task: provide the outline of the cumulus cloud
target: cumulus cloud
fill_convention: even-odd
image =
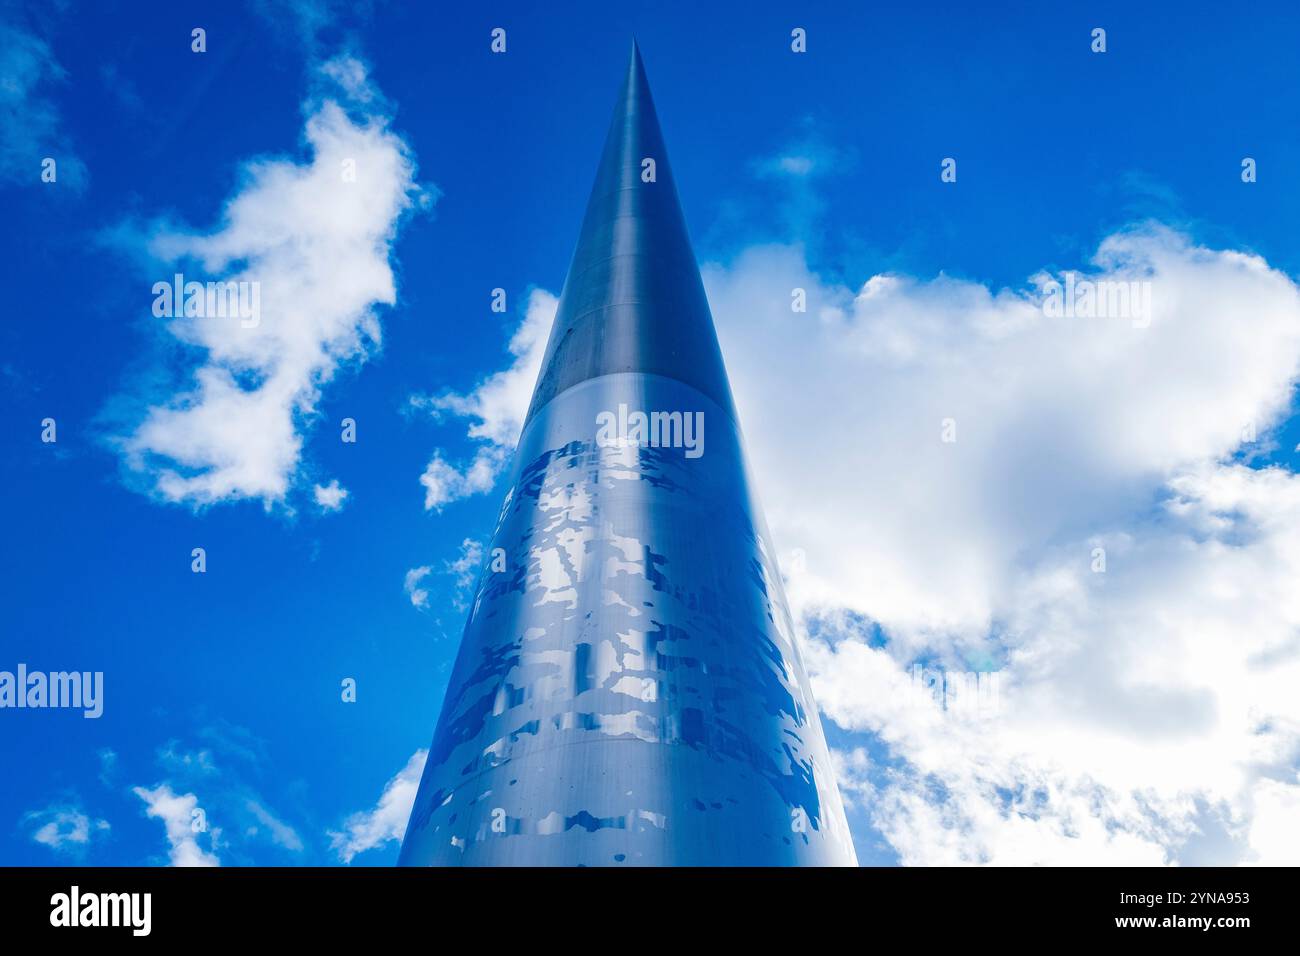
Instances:
[[[753,250],[726,272],[711,271],[708,278],[737,395],[752,421],[756,463],[774,524],[787,528],[783,546],[806,545],[814,581],[828,590],[812,598],[870,607],[875,618],[898,634],[921,637],[929,633],[982,634],[994,616],[994,595],[1005,588],[1023,550],[1145,507],[1167,478],[1196,462],[1231,454],[1252,421],[1261,431],[1287,407],[1300,331],[1295,322],[1296,289],[1286,277],[1247,255],[1198,249],[1170,231],[1156,229],[1111,237],[1101,248],[1108,277],[1151,281],[1154,319],[1146,329],[1123,319],[1047,319],[1032,296],[944,278],[925,283],[902,276],[874,276],[856,292],[822,285],[792,248]],[[793,378],[788,389],[767,388],[775,354]],[[790,289],[807,288],[810,312],[792,314]],[[836,468],[804,469],[801,464],[833,453]],[[945,420],[952,420],[957,441],[941,441]]]
[[[54,804],[42,810],[29,812],[23,816],[23,824],[30,829],[30,836],[32,840],[58,852],[80,855],[94,838],[108,834],[111,825],[105,819],[92,819],[78,806],[71,804]]]
[[[314,500],[321,510],[328,512],[341,510],[345,501],[349,494],[348,490],[340,485],[336,478],[327,485],[316,484],[313,490]]]
[[[799,246],[764,245],[704,271],[761,495],[782,559],[821,709],[859,740],[834,756],[849,801],[903,863],[1295,863],[1294,843],[1278,837],[1300,794],[1299,599],[1300,478],[1281,467],[1259,467],[1290,407],[1300,363],[1300,289],[1256,254],[1203,247],[1177,231],[1150,222],[1109,236],[1078,273],[1031,275],[1020,289],[991,289],[977,282],[885,274],[845,287],[815,275]],[[510,368],[516,388],[488,389],[430,405],[467,416],[492,454],[510,447],[537,371]],[[918,666],[940,674],[997,673],[1000,692],[993,713],[937,703],[915,686]],[[1048,302],[1069,282],[1137,292],[1118,312],[1060,314]],[[807,296],[807,312],[792,311],[795,289]]]
[[[358,854],[404,838],[406,827],[427,757],[427,750],[420,749],[413,754],[403,769],[388,781],[375,807],[370,810],[354,813],[345,820],[341,831],[330,831],[331,845],[342,862],[350,864]]]
[[[413,407],[426,410],[438,418],[449,416],[468,420],[468,438],[481,443],[469,464],[458,466],[447,461],[441,448],[435,451],[419,480],[425,491],[424,509],[439,511],[448,503],[491,490],[500,472],[508,462],[518,439],[540,368],[557,305],[555,296],[541,288],[530,291],[523,319],[511,338],[508,346],[512,359],[510,366],[486,378],[467,394],[450,392],[435,396],[417,395],[409,399]]]
[[[1300,816],[1300,778],[1293,775],[1289,781],[1263,780],[1256,789],[1254,795],[1253,819],[1249,835],[1252,862],[1258,865],[1294,867],[1300,858],[1300,835],[1295,824]]]
[[[992,290],[975,282],[881,274],[851,289],[821,280],[794,246],[759,247],[705,273],[759,488],[789,576],[791,599],[810,632],[803,641],[820,706],[839,725],[860,732],[872,750],[839,755],[840,770],[874,826],[905,863],[1275,862],[1286,851],[1267,835],[1299,794],[1300,702],[1292,691],[1300,675],[1300,601],[1293,586],[1300,564],[1300,478],[1281,468],[1250,467],[1289,407],[1300,361],[1300,292],[1290,279],[1250,253],[1205,248],[1166,228],[1150,224],[1108,237],[1081,280],[1150,283],[1148,317],[1051,318],[1041,306],[1051,276],[1034,276],[1019,290]],[[1002,690],[997,714],[957,713],[910,692],[915,664],[951,671],[998,671]],[[795,288],[807,292],[808,312],[791,311]]]
[[[86,167],[69,145],[58,108],[51,94],[52,90],[67,82],[67,75],[44,40],[12,23],[0,22],[0,134],[0,181],[37,187],[83,189],[86,182]],[[54,158],[57,179],[54,184],[44,184],[41,179],[44,158]]]
[[[170,865],[179,867],[200,866],[220,866],[220,861],[213,851],[221,833],[218,829],[195,828],[195,810],[199,808],[198,798],[192,792],[177,796],[166,782],[151,789],[137,786],[132,790],[145,804],[147,817],[163,820],[169,848]],[[204,851],[199,844],[199,838],[206,835],[210,850]]]
[[[150,403],[139,421],[117,440],[125,465],[150,491],[165,500],[197,506],[240,499],[257,499],[269,507],[285,500],[297,478],[305,434],[315,415],[321,392],[345,364],[362,364],[381,344],[377,307],[397,301],[391,250],[404,216],[431,198],[416,185],[414,160],[407,143],[389,129],[358,60],[343,57],[329,62],[317,73],[324,92],[308,101],[304,134],[308,158],[260,158],[245,164],[240,190],[226,203],[220,222],[210,230],[193,230],[165,222],[148,226],[141,237],[120,229],[117,241],[142,244],[163,284],[179,271],[189,281],[244,283],[246,311],[241,316],[184,314],[179,301],[166,330],[191,359],[176,391]]]

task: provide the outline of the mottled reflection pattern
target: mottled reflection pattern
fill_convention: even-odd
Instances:
[[[684,225],[640,59],[634,49],[505,499],[487,556],[399,859],[405,865],[848,865],[856,862],[816,708],[797,649],[774,552],[746,476],[744,451],[712,323]],[[703,415],[703,453],[693,458],[681,447],[597,443],[597,417],[620,407]],[[646,156],[658,158],[655,179],[642,177]]]

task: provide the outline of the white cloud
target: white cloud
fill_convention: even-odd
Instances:
[[[870,780],[872,762],[865,748],[857,747],[847,750],[831,750],[831,759],[836,780],[846,809],[852,809],[858,806],[870,806],[870,801],[875,797],[875,787]]]
[[[388,129],[386,117],[374,111],[360,62],[345,58],[328,62],[320,73],[343,83],[331,95],[310,101],[304,134],[311,155],[305,163],[288,158],[256,159],[245,164],[241,190],[227,202],[220,225],[210,231],[191,231],[164,224],[153,226],[146,242],[161,281],[170,281],[174,271],[183,271],[187,279],[258,283],[261,319],[256,323],[228,317],[176,317],[167,330],[198,359],[181,390],[150,406],[135,429],[118,441],[126,464],[165,500],[198,506],[243,498],[259,499],[268,506],[284,501],[297,478],[305,432],[314,416],[322,389],[345,363],[362,363],[380,346],[381,330],[375,307],[395,304],[396,290],[391,260],[393,242],[404,215],[429,198],[415,183],[415,163],[406,142]]]
[[[65,135],[59,109],[50,95],[51,87],[66,83],[67,76],[44,40],[11,24],[0,22],[0,122],[0,180],[35,188],[71,188],[79,192],[86,185],[85,165],[72,150]],[[42,183],[42,161],[47,157],[56,160],[56,183]]]
[[[48,807],[43,810],[29,812],[23,818],[24,824],[32,828],[30,835],[33,840],[56,851],[77,853],[83,851],[95,836],[106,834],[111,825],[104,819],[92,819],[77,806],[61,804]]]
[[[864,609],[897,634],[920,637],[932,632],[982,634],[992,620],[994,599],[1020,571],[1016,557],[1030,548],[1146,506],[1165,480],[1183,467],[1232,452],[1248,420],[1262,426],[1285,408],[1300,335],[1295,287],[1256,258],[1192,248],[1171,232],[1158,230],[1112,237],[1101,249],[1108,274],[1150,276],[1157,315],[1150,328],[1136,329],[1124,320],[1046,319],[1030,297],[945,278],[927,282],[877,275],[857,292],[821,284],[792,248],[769,248],[751,251],[727,273],[710,270],[709,282],[733,384],[753,432],[755,464],[782,547],[804,546],[821,597]],[[788,389],[770,387],[774,355],[793,378]],[[810,312],[792,314],[790,289],[807,288]],[[959,440],[941,443],[941,422],[954,418]],[[802,465],[832,453],[837,467],[812,469]]]
[[[498,474],[510,456],[503,446],[488,446],[480,449],[469,466],[459,469],[445,461],[440,450],[436,451],[418,480],[425,489],[424,509],[440,511],[446,504],[477,494],[484,493],[491,490]]]
[[[437,510],[454,501],[491,490],[501,470],[509,460],[519,436],[537,378],[558,302],[553,295],[541,289],[533,289],[529,296],[524,318],[508,343],[512,361],[509,367],[488,377],[468,394],[447,393],[439,396],[412,396],[411,403],[414,407],[428,409],[438,416],[448,414],[469,420],[468,437],[483,442],[470,464],[459,468],[447,462],[442,451],[436,450],[419,480],[425,489],[425,510]]]
[[[344,503],[349,494],[348,490],[340,485],[336,478],[327,485],[315,485],[313,491],[315,502],[323,511],[340,511]]]
[[[1300,858],[1300,830],[1297,826],[1300,814],[1300,780],[1294,777],[1290,782],[1263,780],[1255,793],[1253,821],[1250,831],[1250,848],[1253,855],[1250,862],[1260,865],[1293,867]]]
[[[786,557],[792,605],[812,633],[802,641],[820,705],[832,719],[882,745],[878,758],[859,745],[835,757],[849,802],[859,807],[904,863],[1218,863],[1299,860],[1278,832],[1295,797],[1300,745],[1300,595],[1300,478],[1280,468],[1256,469],[1231,459],[1265,451],[1288,408],[1300,361],[1300,294],[1292,280],[1252,254],[1201,248],[1182,235],[1153,223],[1108,237],[1083,279],[1151,283],[1151,313],[1113,318],[1049,318],[1041,306],[1047,275],[1032,276],[1024,291],[994,291],[974,282],[880,274],[854,290],[825,282],[811,271],[798,247],[763,246],[705,274],[762,499],[776,540]],[[918,661],[953,671],[999,671],[1002,707],[990,717],[917,704],[909,669]],[[530,390],[522,388],[479,421],[518,422]],[[790,310],[795,288],[807,290],[808,313]],[[518,426],[495,431],[492,448],[506,448]],[[957,441],[942,441],[945,418],[955,420]],[[1097,547],[1105,549],[1106,572],[1093,572]]]
[[[427,749],[415,751],[402,770],[388,781],[375,807],[371,810],[352,814],[343,822],[343,831],[330,831],[331,845],[342,862],[350,864],[358,854],[403,838],[427,756]]]
[[[370,82],[364,65],[353,57],[339,56],[327,61],[321,68],[323,73],[339,85],[346,95],[354,101],[362,104],[371,102],[378,94]]]
[[[195,866],[219,866],[220,862],[214,852],[204,851],[198,842],[201,835],[207,835],[210,848],[215,848],[220,830],[198,830],[194,829],[194,811],[199,808],[198,798],[192,793],[176,795],[168,784],[163,783],[152,789],[137,786],[132,790],[145,803],[147,817],[163,820],[170,849],[169,855],[171,865],[180,867]]]
[[[1036,290],[994,292],[974,282],[876,275],[855,291],[821,281],[794,247],[761,247],[705,273],[757,480],[778,547],[806,554],[790,574],[790,596],[814,635],[804,642],[819,704],[836,723],[871,735],[885,747],[886,766],[845,754],[839,760],[873,823],[906,863],[999,862],[1276,862],[1289,845],[1267,836],[1295,797],[1300,743],[1300,642],[1300,478],[1282,469],[1255,469],[1231,461],[1253,423],[1261,448],[1287,410],[1300,361],[1300,294],[1291,280],[1251,254],[1206,249],[1167,229],[1149,225],[1105,240],[1088,278],[1150,281],[1154,307],[1149,328],[1124,319],[1050,319],[1038,306]],[[909,666],[917,660],[959,671],[1001,669],[1002,712],[990,719],[915,705],[907,691]],[[808,313],[790,311],[794,288],[807,289]],[[1092,572],[1094,548],[1106,549],[1106,573]],[[946,418],[956,420],[956,443],[940,440]]]
[[[429,594],[427,589],[420,587],[421,582],[429,575],[432,569],[427,565],[409,569],[406,573],[404,581],[404,588],[413,606],[423,609],[427,608],[429,604]]]

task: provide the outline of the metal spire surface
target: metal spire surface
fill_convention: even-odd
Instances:
[[[691,248],[667,154],[639,50],[634,43],[624,83],[614,111],[576,249],[562,295],[556,321],[528,418],[564,389],[595,376],[618,372],[639,372],[665,376],[692,385],[730,413],[732,405],[727,378],[695,257]]]
[[[747,477],[744,451],[713,323],[688,237],[639,51],[634,46],[501,509],[398,860],[403,865],[848,865],[856,861],[817,712],[799,655],[774,551]]]

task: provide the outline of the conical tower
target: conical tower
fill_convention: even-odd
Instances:
[[[727,378],[638,49],[634,46],[505,496],[400,854],[402,865],[835,865],[856,863],[815,702],[794,641],[793,625],[766,525],[747,479],[744,452]]]

